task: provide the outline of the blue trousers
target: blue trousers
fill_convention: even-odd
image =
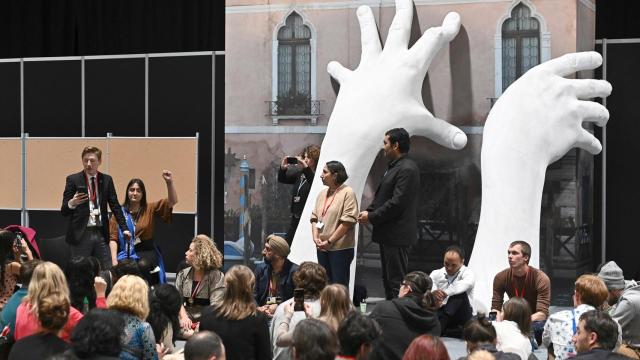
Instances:
[[[354,256],[354,248],[330,251],[317,251],[318,263],[325,268],[330,283],[337,283],[349,287],[350,271],[350,266]]]

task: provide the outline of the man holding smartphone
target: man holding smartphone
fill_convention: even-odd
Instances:
[[[128,230],[123,216],[120,207],[112,178],[108,175],[98,171],[101,161],[102,152],[98,147],[88,146],[83,149],[81,156],[83,167],[83,171],[67,176],[61,208],[62,216],[70,217],[65,241],[69,244],[71,257],[78,256],[95,256],[101,263],[102,269],[107,269],[111,267],[111,261],[107,245],[109,237],[109,221],[107,209],[108,204],[126,238],[130,238],[131,234]]]

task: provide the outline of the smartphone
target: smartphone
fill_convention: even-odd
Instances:
[[[304,311],[304,289],[300,288],[296,288],[295,290],[294,288],[294,311]]]
[[[493,311],[489,312],[488,320],[489,319],[491,321],[496,321],[497,319],[497,313],[496,311]]]
[[[296,157],[292,156],[287,156],[286,160],[288,164],[296,164],[298,163],[298,159]]]
[[[78,185],[77,187],[77,191],[78,193],[87,194],[87,189],[85,185]]]

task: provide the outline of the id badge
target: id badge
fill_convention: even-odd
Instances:
[[[318,230],[322,230],[324,226],[324,225],[321,221],[317,221],[315,225]]]
[[[142,242],[140,238],[137,235],[134,240],[134,246],[141,243]]]
[[[98,208],[94,209],[93,209],[91,213],[92,216],[96,217],[100,215],[100,209],[96,209]]]
[[[301,197],[299,196],[294,196],[293,198],[293,202],[295,203],[299,203],[301,201]]]
[[[278,303],[277,302],[276,297],[274,296],[272,297],[268,297],[267,300],[266,304],[269,305]]]

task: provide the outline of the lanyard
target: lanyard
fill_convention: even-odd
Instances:
[[[96,203],[97,189],[97,182],[99,174],[97,172],[96,174],[93,181],[95,182],[95,192],[91,185],[89,176],[86,173],[85,176],[86,182],[88,190],[90,193],[90,198],[91,202]]]
[[[575,335],[577,331],[576,321],[576,317],[575,308],[572,312],[573,317],[572,318],[572,323],[573,335]]]
[[[322,218],[324,218],[326,213],[328,209],[331,205],[332,204],[334,199],[335,199],[336,194],[338,193],[340,189],[337,189],[334,193],[329,204],[324,207],[323,208],[321,215]],[[327,199],[328,197],[328,191],[327,193]],[[325,204],[326,202],[326,197],[325,199]]]
[[[515,297],[519,297],[524,298],[525,294],[525,290],[529,273],[529,269],[528,269],[526,274],[525,277],[521,292],[520,293],[516,287],[516,286],[513,274],[512,272],[511,281],[513,283],[513,287],[515,295]]]
[[[277,281],[272,281],[273,279],[272,275],[270,273],[269,278],[269,295],[272,296],[276,296],[277,294],[278,285]]]
[[[452,284],[456,279],[460,273],[460,271],[459,271],[450,279],[449,280],[448,275],[445,275],[445,279],[447,280],[449,286],[453,285]]]
[[[301,180],[302,179],[299,186],[298,187],[296,194],[296,196],[299,196],[299,193],[302,187],[303,187],[307,180],[303,173],[301,176]]]
[[[191,295],[191,299],[194,300],[197,294],[201,288],[204,281],[204,277],[203,275],[203,279],[200,280],[196,286],[194,290],[193,288]]]

